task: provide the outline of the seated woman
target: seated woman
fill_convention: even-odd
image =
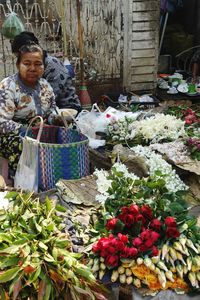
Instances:
[[[26,128],[31,119],[38,115],[43,117],[47,123],[52,124],[56,121],[57,118],[55,108],[56,110],[55,97],[52,88],[48,82],[42,77],[44,70],[43,50],[37,45],[31,45],[27,46],[23,46],[19,51],[16,64],[19,72],[6,78],[0,82],[0,155],[9,160],[9,167],[13,175],[14,175],[21,152],[21,141],[18,134]]]

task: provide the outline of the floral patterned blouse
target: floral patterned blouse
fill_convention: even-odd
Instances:
[[[52,88],[48,82],[43,78],[40,79],[35,89],[30,88],[23,84],[19,77],[18,73],[13,75],[6,78],[0,82],[0,134],[3,134],[12,132],[17,131],[23,126],[27,125],[31,119],[37,115],[39,115],[46,119],[47,117],[49,122],[52,121],[53,116],[57,114],[55,110],[56,106],[55,101],[55,97]]]

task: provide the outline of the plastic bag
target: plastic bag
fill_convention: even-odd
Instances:
[[[82,133],[91,138],[96,138],[96,132],[102,132],[106,133],[107,129],[107,125],[108,125],[110,121],[108,116],[100,111],[99,106],[98,108],[97,104],[93,104],[91,111],[87,111],[85,110],[81,111],[81,112],[76,119],[76,122]]]
[[[2,33],[5,37],[10,39],[14,39],[14,37],[24,31],[25,31],[24,25],[23,24],[19,17],[18,17],[16,13],[12,12],[8,14],[5,20],[2,25]]]
[[[14,186],[16,188],[20,188],[26,190],[37,192],[38,192],[38,142],[32,139],[33,138],[26,137],[23,141],[23,148],[17,168],[16,175],[15,173]]]

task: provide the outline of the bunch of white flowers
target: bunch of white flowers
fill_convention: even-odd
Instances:
[[[112,180],[108,179],[109,174],[107,171],[103,170],[98,170],[96,169],[94,173],[95,176],[96,174],[97,179],[96,181],[97,185],[97,189],[100,194],[97,194],[96,199],[99,202],[103,204],[106,200],[108,197],[108,196],[112,198],[112,194],[111,196],[108,192],[108,190],[111,186],[112,182]],[[133,173],[129,173],[129,172],[127,168],[124,164],[116,162],[112,167],[111,172],[111,176],[113,173],[114,168],[117,172],[123,173],[123,177],[125,178],[129,178],[133,180],[140,179]]]
[[[132,140],[136,137],[141,137],[145,142],[156,143],[160,141],[167,140],[173,141],[181,137],[187,136],[184,127],[185,122],[171,115],[157,114],[144,120],[136,121],[132,119],[125,118],[115,123],[108,126],[108,131],[113,141],[119,141]]]
[[[155,114],[157,115],[152,116],[147,119],[141,120],[131,124],[131,127],[135,137],[135,132],[136,130],[136,135],[142,136],[143,139],[147,142],[155,143],[164,140],[175,140],[186,135],[184,127],[185,122],[181,120],[176,118],[175,116],[169,115],[159,114]],[[132,138],[132,135],[129,136]]]
[[[148,147],[144,147],[139,145],[137,146],[132,148],[133,151],[140,156],[144,157],[149,168],[149,172],[150,176],[156,176],[154,177],[158,179],[161,177],[158,175],[156,175],[156,171],[160,171],[164,177],[164,179],[166,183],[166,188],[167,188],[169,192],[171,192],[175,193],[175,192],[183,190],[187,190],[188,188],[182,181],[176,173],[172,168],[172,166],[165,161],[160,154],[157,154],[152,150]]]
[[[133,136],[132,128],[131,130],[130,124],[131,124],[136,120],[133,118],[129,118],[125,117],[112,123],[108,125],[108,133],[113,141],[120,141],[118,142],[124,141],[128,139],[131,133],[131,131]]]

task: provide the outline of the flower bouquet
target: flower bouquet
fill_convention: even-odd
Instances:
[[[197,220],[188,214],[188,206],[185,200],[186,186],[180,182],[176,189],[172,189],[168,188],[165,182],[165,171],[167,174],[167,167],[161,168],[161,172],[156,171],[156,163],[149,177],[144,179],[140,179],[128,171],[124,165],[118,163],[113,166],[110,174],[100,171],[96,171],[97,179],[97,185],[101,182],[99,190],[102,195],[101,199],[98,195],[98,199],[103,205],[102,217],[97,221],[96,228],[99,231],[100,237],[93,245],[89,263],[95,276],[101,280],[113,283],[118,282],[121,284],[132,285],[138,288],[145,287],[153,294],[161,290],[172,289],[178,292],[185,293],[194,289],[196,292],[199,288],[200,274],[200,256],[199,229],[196,224]],[[156,161],[155,156],[151,163],[149,158],[147,159],[152,166]],[[151,155],[146,152],[147,157]]]

